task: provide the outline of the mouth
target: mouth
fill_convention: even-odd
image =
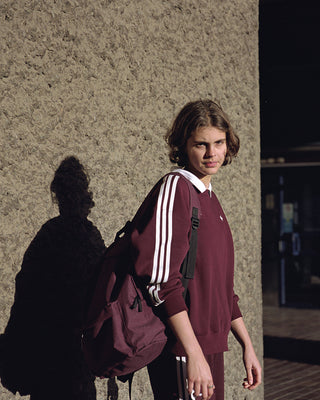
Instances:
[[[218,162],[216,161],[213,161],[204,163],[205,165],[205,167],[209,168],[213,168],[217,166],[218,164]]]

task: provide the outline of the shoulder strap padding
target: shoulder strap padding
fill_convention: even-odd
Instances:
[[[197,230],[199,226],[200,221],[201,211],[197,190],[189,180],[182,175],[178,173],[174,173],[183,179],[188,184],[190,199],[190,205],[191,227],[189,245],[189,250],[182,264],[181,270],[182,278],[182,283],[185,290],[183,294],[184,298],[186,298],[189,279],[193,279],[194,275],[196,261],[197,249]]]

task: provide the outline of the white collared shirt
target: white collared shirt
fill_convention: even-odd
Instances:
[[[199,178],[189,171],[188,171],[184,169],[178,168],[173,171],[173,172],[177,172],[186,177],[201,193],[203,193],[207,190],[209,190],[211,196],[212,186],[210,181],[209,185],[209,188],[207,189],[205,185]]]

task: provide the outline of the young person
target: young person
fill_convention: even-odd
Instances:
[[[234,258],[233,242],[230,229],[224,213],[218,200],[212,190],[211,179],[219,170],[221,166],[229,164],[239,151],[239,140],[232,127],[227,116],[218,104],[210,100],[200,100],[186,104],[176,118],[166,137],[170,150],[170,160],[181,168],[168,174],[153,188],[140,208],[135,218],[135,227],[132,234],[132,241],[136,259],[135,264],[136,273],[144,283],[156,308],[167,322],[169,339],[168,344],[160,357],[149,365],[148,369],[155,400],[187,399],[224,400],[224,377],[223,352],[227,350],[227,339],[230,328],[243,348],[243,358],[247,376],[242,385],[251,391],[261,383],[261,368],[242,318],[238,305],[238,298],[233,292]],[[198,233],[198,244],[194,278],[189,282],[187,306],[182,296],[183,290],[181,279],[180,268],[189,248],[189,236],[191,227],[189,190],[186,178],[192,183],[199,199],[201,211]]]

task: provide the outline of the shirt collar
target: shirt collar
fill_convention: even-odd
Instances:
[[[199,178],[189,171],[186,171],[188,170],[178,168],[173,171],[179,173],[182,175],[186,178],[202,193],[204,193],[207,189],[205,185]],[[210,193],[212,190],[212,186],[210,182],[208,189]]]

